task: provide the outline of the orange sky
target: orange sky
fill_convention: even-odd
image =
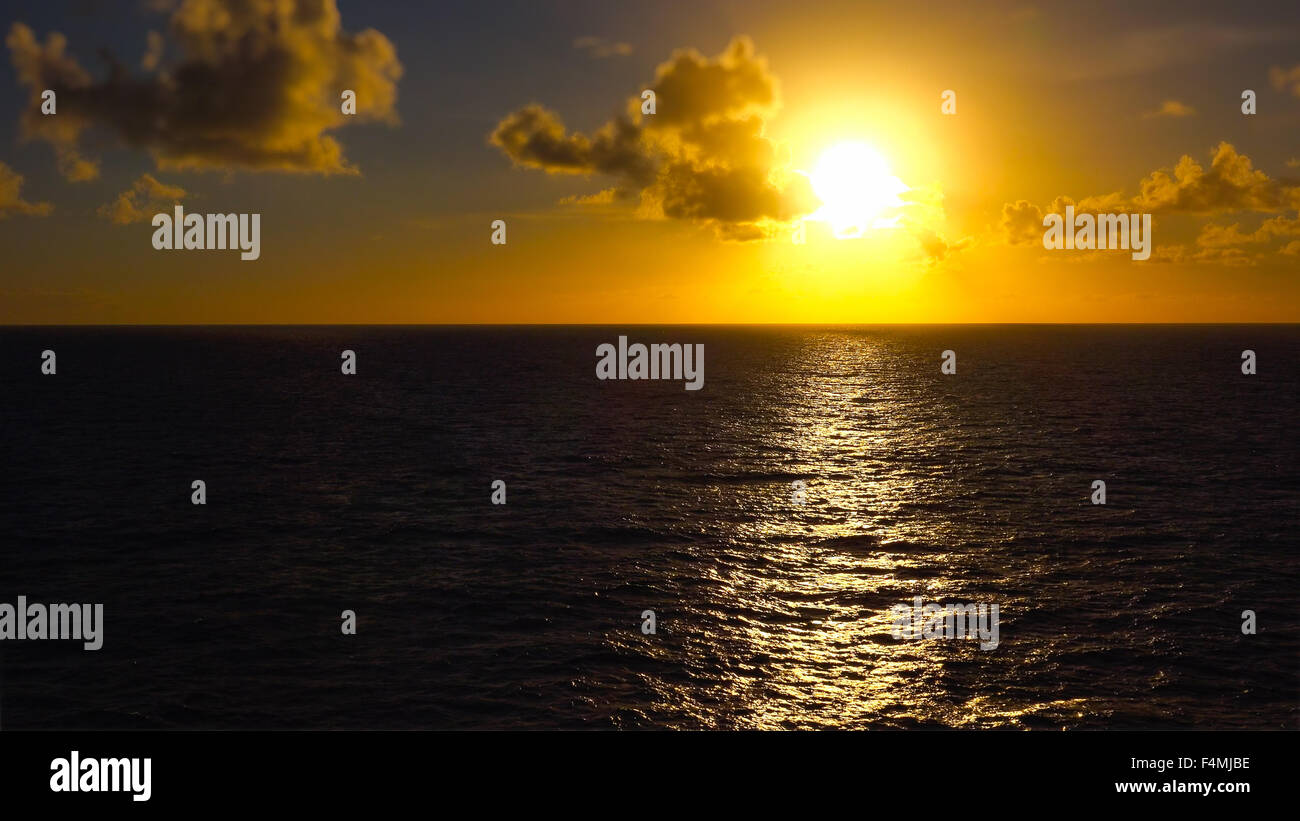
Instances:
[[[8,58],[0,104],[12,136],[0,156],[0,323],[137,323],[1292,322],[1300,319],[1300,20],[1286,4],[1200,18],[1176,5],[1132,10],[1117,2],[1070,13],[1016,3],[907,9],[856,3],[698,3],[655,19],[604,6],[507,5],[495,14],[459,6],[434,29],[406,4],[345,4],[341,15],[272,25],[273,5],[230,19],[205,15],[219,0],[189,0],[173,12],[114,11],[97,26],[57,4],[6,21]],[[825,222],[805,222],[806,243],[794,244],[791,233],[822,206],[807,180],[828,148],[846,142],[870,145],[907,190],[890,226],[836,239]],[[1041,217],[1072,203],[1083,211],[1153,214],[1153,257],[1136,262],[1127,251],[1053,251],[1041,247]],[[149,218],[177,202],[191,213],[262,213],[261,256],[254,262],[222,250],[155,251]],[[293,68],[282,76],[221,45],[236,28]],[[210,69],[210,79],[184,87],[186,105],[160,110],[154,89],[175,89],[180,67]],[[131,79],[111,78],[93,56],[102,45],[119,55]],[[39,89],[58,88],[61,109],[53,118],[39,114]],[[338,113],[338,89],[358,89],[358,117]],[[657,112],[641,114],[640,91],[656,90]],[[1256,91],[1257,114],[1241,113],[1241,90]],[[495,219],[507,221],[506,245],[490,242]],[[941,113],[943,90],[956,91],[956,114]],[[244,101],[231,112],[220,107],[232,94]]]

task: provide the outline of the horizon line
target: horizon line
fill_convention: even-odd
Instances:
[[[1136,327],[1167,326],[1281,326],[1300,325],[1300,320],[1289,321],[1111,322],[628,322],[624,323],[610,322],[492,322],[394,323],[374,322],[218,323],[32,323],[20,324],[0,323],[0,329],[57,328],[228,328],[355,327],[408,327],[412,328],[493,327],[589,327],[593,328],[640,327],[906,327],[951,326],[987,327],[1000,326],[1132,326]]]

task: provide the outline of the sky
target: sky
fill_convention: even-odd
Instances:
[[[1229,3],[814,2],[358,2],[326,0],[77,0],[4,4],[0,105],[0,324],[1300,322],[1300,6],[1292,2]],[[180,204],[186,213],[260,214],[260,257],[244,261],[235,250],[156,250],[152,218]],[[1043,217],[1069,207],[1081,214],[1152,214],[1151,258],[1136,260],[1128,250],[1045,249]],[[342,90],[356,92],[356,114],[341,112]],[[56,112],[41,113],[43,90],[55,91]],[[1255,114],[1243,114],[1243,90],[1254,91]],[[493,243],[494,220],[505,222],[505,244]]]

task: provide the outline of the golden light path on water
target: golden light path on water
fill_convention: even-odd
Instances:
[[[700,513],[715,513],[704,525],[713,554],[702,562],[702,576],[680,590],[683,614],[674,626],[681,648],[653,652],[686,667],[687,677],[663,676],[653,682],[658,701],[679,718],[676,726],[741,728],[1022,726],[1038,712],[1057,725],[1080,708],[1069,700],[1029,699],[1017,692],[1016,665],[1027,660],[1007,643],[1006,632],[1023,608],[1009,592],[1023,586],[1004,582],[1008,573],[1034,575],[1043,569],[1034,563],[1007,568],[989,534],[1000,527],[957,512],[954,501],[972,493],[959,479],[963,456],[954,441],[964,427],[943,401],[943,383],[903,379],[919,369],[899,361],[899,350],[869,336],[832,333],[823,338],[805,338],[783,367],[768,370],[762,394],[785,397],[781,405],[735,421],[735,437],[753,437],[756,428],[769,438],[754,444],[787,473],[768,483],[722,482],[705,487],[699,509],[682,509],[683,528],[699,527]],[[892,636],[894,604],[911,605],[914,595],[928,602],[999,602],[1003,645],[981,652],[977,640],[899,640]],[[791,481],[806,476],[806,502],[794,502]]]

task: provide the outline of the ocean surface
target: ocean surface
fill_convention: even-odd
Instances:
[[[0,601],[104,603],[104,649],[90,653],[74,641],[0,641],[0,728],[27,728],[1011,728],[1300,728],[1300,443],[1300,326],[439,327],[0,328]],[[686,392],[681,381],[597,381],[595,348],[623,334],[633,342],[704,343],[705,388]],[[917,597],[933,603],[998,603],[1001,644],[991,651],[968,639],[896,640],[889,608]],[[40,374],[42,350],[57,352],[57,376]],[[357,375],[340,373],[342,350],[357,352]],[[1241,374],[1242,350],[1257,352],[1258,374]],[[191,505],[192,480],[206,481],[207,505]],[[341,611],[356,611],[357,635],[341,634]],[[957,374],[940,374],[940,354],[956,351]],[[507,504],[491,504],[491,483],[506,481]],[[1258,633],[1242,634],[1242,611],[1256,611]],[[1090,502],[1096,479],[1107,482],[1107,504]],[[642,611],[655,611],[656,633],[642,633]]]

